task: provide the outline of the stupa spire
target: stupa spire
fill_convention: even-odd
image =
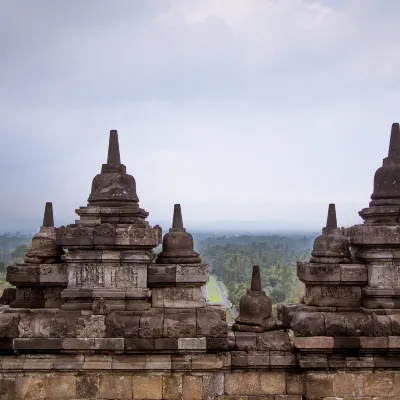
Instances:
[[[107,164],[110,165],[117,165],[121,164],[120,155],[118,136],[118,134],[117,130],[111,130],[110,133],[109,142],[108,153]]]
[[[261,281],[260,270],[259,266],[253,266],[252,276],[251,285],[251,291],[261,291]]]
[[[392,123],[390,142],[389,148],[388,157],[400,157],[400,127],[399,123]]]
[[[52,202],[46,202],[45,208],[43,221],[43,225],[41,226],[48,227],[54,227],[53,206],[52,208]]]
[[[335,205],[335,204],[330,203],[332,204],[329,204],[328,211],[327,219],[326,228],[337,228],[337,221]]]
[[[183,222],[181,209],[181,205],[179,204],[175,204],[174,206],[173,219],[172,228],[175,229],[183,229]]]

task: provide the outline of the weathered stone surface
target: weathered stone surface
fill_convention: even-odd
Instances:
[[[334,374],[319,372],[308,372],[306,375],[306,392],[308,397],[313,398],[325,397],[334,396],[334,387],[333,389],[334,381]]]
[[[141,313],[134,311],[128,311],[124,312],[113,312],[107,315],[105,319],[106,333],[106,337],[123,337],[127,338],[132,337],[138,337],[139,333],[139,324]]]
[[[172,400],[179,400],[182,398],[183,388],[182,380],[182,376],[178,375],[171,375],[167,376],[163,376],[163,386],[162,397],[163,399]]]
[[[140,399],[161,400],[163,393],[163,376],[133,376],[133,399]]]
[[[326,307],[342,307],[347,308],[354,307],[358,307],[362,305],[361,296],[361,288],[357,286],[348,286],[332,285],[328,286],[310,285],[307,284],[305,292],[304,301],[306,305]]]
[[[261,395],[260,378],[260,374],[257,372],[247,372],[243,373],[225,374],[225,393],[228,395]]]
[[[365,377],[364,386],[364,394],[367,396],[375,396],[379,397],[388,396],[394,396],[394,376],[393,372],[380,372],[368,373]]]
[[[206,307],[197,309],[197,336],[203,336],[222,337],[227,337],[228,328],[227,323],[221,319],[220,315],[216,309],[212,307],[208,306]]]
[[[314,313],[298,312],[294,314],[291,323],[291,327],[295,333],[296,336],[325,336],[325,327],[324,314],[316,312]]]
[[[257,333],[256,336],[257,350],[263,350],[261,351],[270,350],[281,350],[279,351],[291,350],[292,347],[289,338],[288,334],[282,330],[277,330],[279,331],[274,331],[262,333]]]
[[[202,378],[198,376],[192,376],[187,375],[183,376],[183,400],[201,400],[203,399],[203,395],[202,391],[203,387],[202,382]]]
[[[132,399],[132,377],[128,375],[120,375],[114,374],[112,375],[100,375],[99,386],[99,394],[100,398],[125,399]]]
[[[78,318],[76,328],[76,334],[78,338],[100,338],[105,337],[106,333],[105,316],[103,315],[96,315],[88,314],[90,315],[85,315]]]
[[[152,307],[180,308],[191,308],[204,307],[205,305],[204,299],[202,297],[202,292],[201,287],[193,287],[190,286],[186,287],[172,287],[154,288],[152,292]]]
[[[196,310],[188,310],[188,311],[177,309],[172,309],[165,313],[163,321],[163,336],[166,337],[177,338],[181,337],[185,338],[196,337]]]
[[[202,337],[204,338],[178,338],[178,350],[183,351],[205,351],[207,348],[206,338]]]
[[[77,375],[76,389],[77,397],[80,398],[95,398],[99,397],[99,375]]]

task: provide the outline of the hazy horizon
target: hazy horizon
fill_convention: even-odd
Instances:
[[[2,57],[0,65],[0,180],[2,184],[0,218],[0,229],[20,230],[40,226],[45,201],[53,201],[56,224],[74,223],[74,209],[86,205],[92,181],[106,159],[109,130],[118,129],[122,161],[136,180],[140,206],[150,213],[149,221],[171,221],[173,203],[181,203],[184,221],[188,227],[219,223],[266,225],[320,230],[325,223],[328,204],[335,202],[339,227],[361,222],[357,212],[368,205],[373,188],[374,173],[387,155],[391,124],[399,120],[400,88],[400,52],[398,44],[400,1],[387,0],[383,8],[380,0],[228,0],[179,0],[135,1],[123,0],[113,3],[103,0],[55,2],[49,0],[21,1],[4,0],[0,9],[0,46]]]

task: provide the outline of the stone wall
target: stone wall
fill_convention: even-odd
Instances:
[[[230,352],[216,354],[130,355],[117,354],[113,355],[95,355],[91,354],[69,355],[33,354],[2,356],[1,361],[0,400],[56,400],[77,399],[86,400],[99,399],[103,400],[126,399],[158,399],[209,400],[213,399],[236,400],[312,400],[321,399],[371,400],[400,399],[400,373],[398,369],[380,369],[366,368],[367,363],[363,364],[353,358],[353,365],[343,369],[315,370],[301,371],[297,369],[277,370],[239,370],[232,369]]]

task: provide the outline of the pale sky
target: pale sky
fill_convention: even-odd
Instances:
[[[298,0],[79,0],[0,0],[0,168],[1,194],[0,225],[25,224],[41,220],[45,201],[53,201],[56,224],[74,222],[74,209],[86,204],[92,180],[106,160],[109,129],[118,129],[122,161],[136,180],[140,205],[150,213],[150,220],[170,220],[174,203],[182,203],[184,220],[196,223],[231,220],[242,221],[284,220],[295,225],[319,228],[325,224],[328,203],[336,203],[339,225],[349,225],[359,221],[358,211],[369,205],[374,173],[387,154],[391,123],[400,120],[400,23],[400,2],[396,0],[342,0],[320,1]]]

